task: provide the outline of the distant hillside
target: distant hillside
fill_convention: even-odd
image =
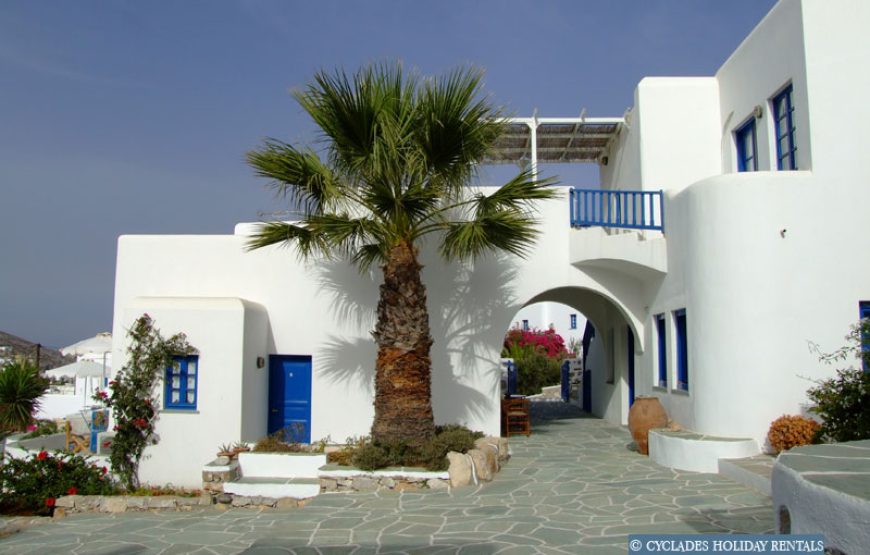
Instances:
[[[31,359],[35,360],[37,348],[37,344],[13,335],[0,331],[0,361],[14,359],[16,355],[21,355]],[[41,369],[48,369],[55,368],[76,361],[74,356],[65,357],[57,350],[42,346],[39,355]]]

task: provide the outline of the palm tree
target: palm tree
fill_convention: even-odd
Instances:
[[[19,358],[8,363],[0,369],[0,434],[23,430],[33,422],[33,413],[39,408],[39,399],[48,389],[48,380],[41,376],[38,367],[26,359]]]
[[[274,222],[263,223],[247,244],[250,250],[276,244],[293,244],[301,256],[336,256],[348,259],[363,272],[376,263],[383,271],[374,337],[378,347],[375,377],[375,416],[371,432],[374,441],[419,443],[434,435],[431,389],[430,331],[425,288],[418,259],[418,243],[425,235],[438,234],[440,254],[447,260],[468,260],[495,250],[522,256],[538,236],[532,210],[535,201],[554,197],[550,182],[537,180],[531,172],[525,170],[488,197],[467,187],[478,165],[504,129],[500,112],[481,97],[481,71],[460,68],[440,77],[422,79],[415,73],[405,73],[400,65],[370,65],[353,74],[319,72],[305,89],[293,92],[295,99],[320,128],[324,140],[323,159],[315,150],[268,139],[260,149],[247,153],[248,163],[303,214],[298,223]]]

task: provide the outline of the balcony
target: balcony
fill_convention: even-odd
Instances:
[[[600,269],[614,271],[642,281],[663,276],[667,271],[667,250],[664,235],[664,212],[662,191],[613,191],[576,189],[572,188],[569,194],[571,227],[578,230],[570,235],[569,254],[571,263],[576,267],[586,270]],[[660,231],[651,236],[646,231]]]
[[[570,208],[571,226],[577,228],[597,226],[607,228],[614,228],[664,231],[662,191],[621,191],[581,189],[570,188]]]

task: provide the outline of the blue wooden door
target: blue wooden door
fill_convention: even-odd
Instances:
[[[634,336],[630,327],[627,327],[627,354],[628,362],[628,396],[629,408],[633,405],[635,398],[635,361]]]
[[[270,355],[268,432],[271,434],[283,429],[287,431],[287,440],[302,443],[311,443],[311,407],[312,361],[311,356],[281,355]]]

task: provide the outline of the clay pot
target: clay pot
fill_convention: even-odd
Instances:
[[[650,397],[638,396],[635,400],[629,412],[628,421],[629,430],[637,446],[638,452],[644,455],[648,455],[649,450],[648,445],[648,434],[651,429],[667,427],[668,421],[668,415],[657,397]]]

